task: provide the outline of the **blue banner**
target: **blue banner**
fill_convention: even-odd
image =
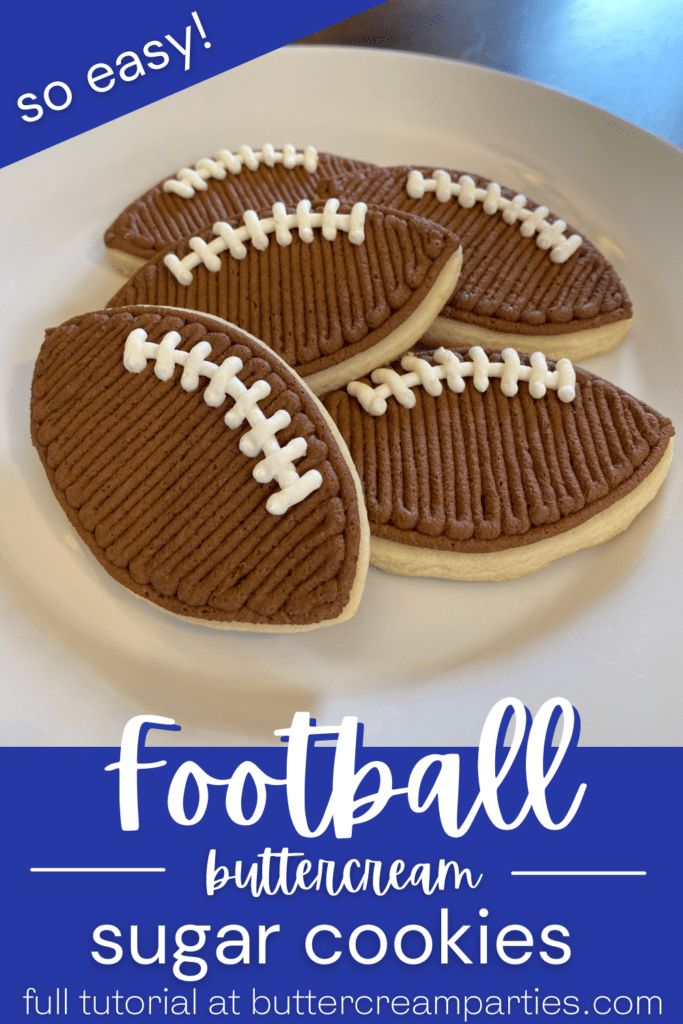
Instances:
[[[0,1020],[11,1023],[43,1020],[266,1020],[328,1017],[336,1020],[573,1021],[683,1020],[683,995],[680,983],[680,802],[672,795],[683,764],[679,749],[599,749],[535,742],[532,736],[460,750],[364,749],[359,729],[352,735],[309,733],[303,745],[290,729],[281,748],[159,748],[165,734],[138,721],[116,749],[1,749],[4,794],[2,974]]]
[[[42,5],[10,4],[3,12],[3,73],[0,91],[0,166],[4,166],[178,91],[373,6],[365,0],[289,0],[288,4],[265,0],[254,3],[231,3],[219,0],[148,0],[144,3],[119,5],[108,12],[96,10],[85,0],[72,0],[67,4]]]

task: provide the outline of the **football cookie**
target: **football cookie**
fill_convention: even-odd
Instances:
[[[279,150],[267,143],[260,150],[244,145],[235,151],[221,150],[214,156],[200,159],[192,166],[181,169],[150,189],[122,212],[105,233],[106,252],[113,265],[128,275],[167,246],[219,221],[237,217],[247,208],[266,209],[278,200],[293,205],[300,199],[314,194],[318,181],[327,176],[373,166],[360,161],[325,153],[319,153],[311,145],[300,151],[288,144]]]
[[[348,203],[362,196],[365,201],[417,214],[450,228],[460,236],[465,255],[458,286],[429,334],[435,339],[453,343],[500,347],[507,343],[540,349],[547,355],[580,359],[614,349],[623,339],[633,319],[631,303],[623,285],[611,264],[592,243],[548,210],[522,195],[480,176],[431,168],[404,167],[370,168],[320,183],[319,196],[338,195]]]
[[[211,625],[243,630],[296,631],[343,621],[356,613],[368,565],[369,533],[358,477],[333,422],[309,389],[273,352],[252,336],[216,318],[161,308],[133,308],[85,314],[47,332],[34,372],[31,407],[32,437],[55,495],[76,530],[106,571],[132,592],[177,615]]]
[[[314,210],[308,200],[301,200],[294,210],[276,202],[270,215],[247,211],[241,221],[215,223],[213,228],[179,243],[138,270],[108,303],[110,307],[143,304],[183,307],[217,315],[262,339],[304,378],[317,395],[343,384],[406,351],[429,327],[456,285],[462,259],[459,238],[447,229],[410,214],[367,207],[362,201],[342,210],[337,199],[329,199]]]
[[[469,350],[425,349],[327,396],[324,402],[349,447],[363,485],[372,536],[371,563],[394,573],[466,580],[501,580],[519,577],[565,555],[605,541],[624,530],[657,493],[670,465],[674,430],[670,421],[621,389],[561,358],[555,365],[538,352],[529,356],[508,348],[499,354],[475,346]]]

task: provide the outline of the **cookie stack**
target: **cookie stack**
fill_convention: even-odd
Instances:
[[[105,233],[107,253],[130,277],[102,311],[86,314],[48,332],[34,371],[31,432],[54,492],[75,528],[107,571],[130,590],[178,616],[232,629],[294,631],[342,622],[358,609],[369,562],[391,572],[466,580],[507,580],[616,535],[654,498],[671,462],[673,425],[658,412],[573,362],[614,348],[632,322],[631,302],[615,270],[595,246],[547,208],[482,176],[425,166],[380,167],[306,148],[223,150],[175,173],[130,205]]]

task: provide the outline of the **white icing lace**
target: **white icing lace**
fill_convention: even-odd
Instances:
[[[535,244],[542,250],[550,250],[550,259],[556,263],[564,263],[581,246],[583,239],[579,234],[565,235],[567,223],[559,218],[551,222],[547,219],[550,212],[547,207],[541,206],[531,209],[527,207],[527,197],[518,193],[511,199],[504,198],[499,183],[490,182],[486,188],[478,187],[471,176],[463,174],[454,182],[447,171],[437,170],[433,172],[433,177],[425,179],[420,170],[411,170],[408,175],[406,185],[407,194],[414,199],[423,198],[426,192],[434,192],[437,201],[444,203],[456,197],[461,207],[470,208],[477,202],[482,203],[484,212],[490,215],[502,212],[503,219],[509,226],[519,222],[519,233],[526,238],[536,234]]]
[[[481,346],[474,346],[469,351],[470,361],[462,360],[457,353],[441,347],[434,352],[434,363],[408,353],[400,362],[405,374],[388,367],[376,369],[370,376],[376,388],[360,381],[352,381],[347,387],[348,393],[357,399],[365,411],[376,417],[386,413],[388,397],[393,397],[402,407],[413,408],[416,401],[412,388],[423,386],[429,395],[436,397],[442,393],[444,380],[452,392],[461,393],[465,390],[465,380],[471,378],[476,389],[482,393],[487,390],[491,379],[500,379],[502,393],[508,398],[517,394],[519,382],[528,382],[530,396],[535,399],[543,398],[548,390],[556,391],[561,402],[569,403],[575,399],[576,374],[572,364],[566,357],[557,361],[555,370],[550,370],[543,354],[537,351],[530,356],[530,366],[522,364],[518,352],[510,347],[501,352],[502,362],[491,361]]]
[[[218,222],[212,228],[215,238],[208,243],[199,237],[190,238],[189,244],[191,251],[182,260],[175,254],[166,254],[163,263],[181,285],[188,286],[192,281],[192,271],[202,263],[209,272],[218,272],[221,266],[220,255],[227,250],[234,259],[242,259],[248,254],[244,242],[251,242],[257,250],[266,250],[269,245],[269,235],[275,234],[276,243],[284,247],[292,243],[292,230],[297,230],[301,241],[309,244],[313,241],[315,229],[322,229],[322,236],[329,241],[334,241],[339,230],[348,233],[351,244],[361,245],[365,238],[364,230],[367,205],[361,202],[354,204],[349,214],[338,214],[340,200],[333,198],[327,200],[322,212],[311,212],[311,201],[304,199],[299,202],[295,213],[288,213],[283,202],[277,202],[272,206],[273,217],[260,219],[253,210],[246,211],[243,216],[244,225],[236,228],[225,222]]]
[[[210,378],[203,397],[208,406],[219,407],[229,395],[235,403],[225,415],[224,422],[231,429],[238,429],[246,419],[251,429],[240,438],[239,447],[244,455],[254,458],[263,453],[264,458],[255,465],[252,475],[257,482],[265,484],[275,480],[281,490],[270,495],[266,503],[267,512],[280,516],[321,486],[323,477],[318,470],[312,469],[299,476],[293,463],[307,453],[307,441],[301,437],[292,438],[283,448],[275,435],[291,423],[291,415],[282,408],[267,418],[257,403],[270,395],[271,388],[267,381],[257,380],[248,389],[237,375],[244,367],[239,357],[230,356],[220,365],[207,361],[212,349],[209,341],[200,341],[189,351],[176,350],[182,336],[176,331],[168,332],[159,344],[149,342],[147,332],[137,327],[128,336],[125,343],[123,361],[125,368],[132,373],[142,372],[151,358],[155,360],[154,373],[159,380],[168,381],[173,375],[176,365],[184,367],[179,383],[184,390],[191,391],[199,387],[199,377]]]
[[[163,191],[188,199],[193,197],[197,191],[208,190],[207,182],[210,178],[224,180],[228,173],[235,175],[240,174],[244,168],[255,172],[261,164],[270,167],[280,164],[286,169],[292,169],[302,165],[307,172],[314,173],[318,166],[318,152],[312,145],[299,152],[293,145],[286,145],[281,149],[276,149],[270,144],[265,144],[260,150],[254,150],[247,145],[240,146],[236,153],[226,149],[220,151],[213,157],[202,158],[190,168],[183,168],[173,177],[163,182]]]

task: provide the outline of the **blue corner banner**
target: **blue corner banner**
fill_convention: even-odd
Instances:
[[[0,88],[0,167],[14,162],[208,78],[373,6],[365,0],[298,0],[261,0],[257,3],[234,3],[229,0],[150,0],[103,10],[84,0],[70,0],[65,4],[41,5],[9,4],[3,12],[3,70]]]
[[[0,1018],[5,1024],[46,1020],[281,1020],[314,1019],[391,1021],[428,1019],[477,1022],[683,1020],[683,990],[680,984],[680,800],[672,794],[683,763],[683,750],[579,748],[572,707],[555,701],[544,721],[513,701],[492,711],[477,749],[366,748],[355,718],[326,729],[302,714],[280,733],[280,747],[241,749],[161,747],[173,720],[136,718],[125,727],[120,749],[1,749],[4,837],[0,853],[3,889]]]

